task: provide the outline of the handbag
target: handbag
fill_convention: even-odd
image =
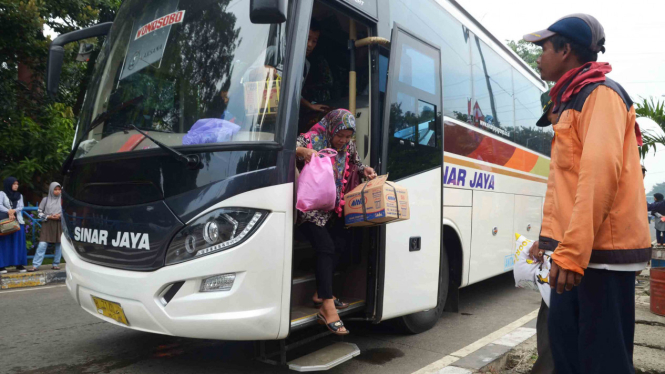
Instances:
[[[318,152],[319,156],[311,158],[310,162],[305,165],[298,179],[296,208],[302,212],[306,212],[314,210],[329,211],[335,209],[337,193],[334,174],[330,157],[336,156],[336,150],[325,149]]]
[[[347,178],[347,182],[344,188],[343,192],[345,195],[357,187],[361,182],[361,178],[359,174],[357,165],[350,162],[348,171],[349,175]]]
[[[14,219],[13,220],[7,219],[0,221],[0,236],[10,235],[11,234],[20,230],[20,224],[19,226],[18,220]]]

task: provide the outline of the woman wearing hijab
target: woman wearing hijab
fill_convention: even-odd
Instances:
[[[7,273],[6,267],[11,266],[15,266],[20,273],[26,272],[24,265],[27,265],[27,255],[24,225],[25,225],[22,215],[22,211],[24,207],[23,199],[22,195],[18,192],[19,183],[15,177],[7,177],[3,183],[3,191],[0,192],[0,220],[8,219],[17,220],[20,225],[20,230],[11,234],[0,237],[0,274]]]
[[[41,201],[38,210],[39,219],[46,219],[42,224],[39,244],[33,259],[33,268],[28,271],[32,272],[36,271],[42,263],[49,242],[55,244],[55,253],[52,265],[52,270],[60,270],[59,266],[61,258],[61,247],[60,240],[62,232],[61,219],[61,185],[56,182],[51,182],[49,189],[49,195]]]
[[[337,191],[335,209],[331,211],[310,211],[306,212],[298,211],[298,222],[303,233],[311,243],[317,253],[316,268],[316,276],[317,290],[313,298],[315,305],[320,306],[318,318],[325,323],[330,331],[338,335],[345,335],[349,333],[340,319],[336,309],[345,309],[348,305],[335,298],[332,293],[333,275],[339,253],[343,251],[346,244],[346,236],[343,218],[344,191],[349,178],[349,165],[355,165],[359,174],[373,180],[377,175],[372,168],[361,164],[355,145],[351,139],[355,131],[355,118],[348,110],[337,109],[330,112],[318,123],[311,128],[309,132],[300,135],[297,140],[297,157],[300,162],[309,162],[312,157],[319,157],[318,152],[327,148],[335,149],[337,153],[332,163]]]

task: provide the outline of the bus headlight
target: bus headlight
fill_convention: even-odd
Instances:
[[[252,235],[268,215],[268,211],[245,208],[223,208],[208,213],[186,226],[177,233],[170,244],[166,256],[166,264],[168,265],[185,261],[228,249],[239,244]]]

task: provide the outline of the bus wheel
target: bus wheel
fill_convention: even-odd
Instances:
[[[448,293],[449,281],[449,266],[448,257],[445,246],[443,246],[441,256],[440,266],[439,285],[438,302],[436,308],[399,317],[397,323],[404,332],[410,334],[417,334],[428,330],[435,326],[443,312]]]

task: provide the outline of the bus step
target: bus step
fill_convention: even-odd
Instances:
[[[360,351],[356,344],[343,342],[336,343],[309,354],[288,362],[289,369],[300,372],[325,371],[343,363],[359,355]]]

